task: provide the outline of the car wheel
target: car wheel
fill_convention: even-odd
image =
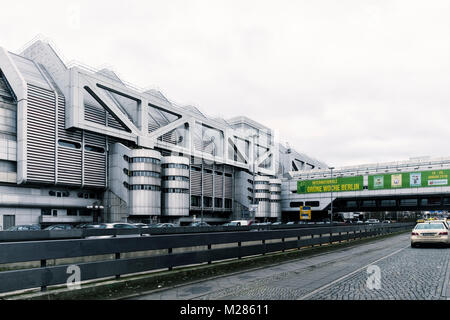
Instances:
[[[411,243],[411,247],[413,248],[416,248],[417,246],[417,244],[413,243]]]

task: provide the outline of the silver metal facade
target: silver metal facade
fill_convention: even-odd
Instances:
[[[161,215],[161,154],[157,151],[146,149],[133,149],[129,158],[129,215],[134,215],[157,216]]]
[[[208,117],[193,106],[181,106],[169,101],[160,91],[140,89],[120,79],[113,71],[105,69],[99,70],[77,64],[67,65],[47,42],[38,39],[18,55],[0,48],[0,183],[22,190],[33,190],[37,188],[53,188],[52,194],[70,194],[61,201],[56,201],[47,195],[35,194],[29,200],[19,193],[16,203],[3,198],[0,207],[20,212],[28,200],[34,215],[40,211],[38,222],[47,223],[92,221],[96,213],[104,221],[123,221],[166,217],[178,221],[190,222],[194,215],[204,214],[207,221],[222,222],[247,212],[253,197],[252,173],[264,181],[279,174],[281,164],[287,161],[274,139],[273,131],[249,118],[239,117],[227,120]],[[279,219],[278,198],[277,184],[264,186],[264,191],[258,187],[257,199],[260,203],[257,216],[261,218]],[[160,166],[183,164],[183,169]],[[314,166],[322,166],[314,160],[306,159]],[[91,208],[103,208],[97,212]],[[36,218],[30,218],[30,222],[36,222]]]
[[[163,176],[162,187],[163,194],[162,203],[162,215],[167,216],[189,216],[189,207],[190,203],[189,192],[189,158],[177,156],[169,156],[163,158],[162,163]]]

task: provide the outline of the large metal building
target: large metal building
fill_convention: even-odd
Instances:
[[[281,180],[277,179],[291,171],[326,168],[325,164],[275,142],[273,130],[246,117],[238,117],[226,120],[208,117],[193,106],[180,106],[173,103],[157,90],[142,90],[121,80],[113,71],[106,69],[98,70],[75,64],[70,65],[63,61],[47,41],[37,39],[17,55],[0,47],[0,228],[5,229],[11,225],[97,222],[143,222],[166,221],[184,224],[201,218],[210,223],[219,223],[249,215],[251,204],[257,205],[256,220],[279,220],[281,216]]]

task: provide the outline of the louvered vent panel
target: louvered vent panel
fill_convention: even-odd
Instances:
[[[191,194],[194,195],[201,195],[201,171],[195,171],[191,170],[190,183]]]
[[[123,131],[127,131],[122,125],[119,121],[117,121],[108,111],[107,115],[108,119],[108,127],[114,128]]]
[[[234,178],[225,176],[224,179],[225,179],[224,196],[226,198],[232,198],[232,194],[233,188],[232,190],[233,184],[233,179]]]
[[[58,145],[58,184],[73,185],[81,186],[82,180],[82,153],[81,149],[66,148]],[[65,100],[64,96],[60,95],[58,97],[58,139],[66,140],[79,143],[81,146],[82,140],[82,132],[79,130],[65,130]]]
[[[95,106],[87,104],[85,104],[84,107],[84,117],[86,121],[90,121],[99,124],[106,126],[106,110],[103,108],[99,106]]]
[[[204,172],[204,176],[203,193],[204,196],[213,196],[213,174]]]
[[[215,175],[214,178],[214,184],[215,190],[214,188],[215,197],[219,197],[219,198],[223,197],[223,175]]]
[[[86,186],[105,187],[106,185],[106,152],[101,153],[87,150],[85,150],[84,155],[84,183]],[[106,137],[95,133],[85,132],[84,140],[85,146],[87,145],[100,147],[106,150]]]
[[[55,179],[55,156],[56,104],[55,97],[53,92],[30,84],[28,84],[27,139],[27,174],[29,182],[54,183]]]

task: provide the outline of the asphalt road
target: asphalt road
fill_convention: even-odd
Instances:
[[[450,248],[429,247],[425,248],[411,248],[408,233],[356,246],[337,250],[260,269],[222,277],[154,292],[133,298],[143,300],[191,299],[210,300],[298,300],[303,299],[324,300],[375,300],[380,299],[397,300],[450,300]]]

